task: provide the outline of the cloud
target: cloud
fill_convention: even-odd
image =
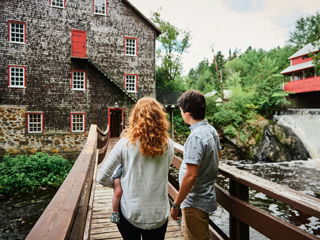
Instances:
[[[227,5],[229,9],[239,12],[244,12],[261,11],[264,7],[264,1],[260,0],[225,0],[225,2]]]
[[[187,54],[183,54],[183,62],[184,74],[187,74],[190,69],[195,67],[205,58],[212,60],[212,56],[211,46],[214,46],[215,52],[220,51],[227,57],[230,48],[232,52],[236,48],[243,52],[250,46],[256,49],[263,48],[261,49],[269,50],[278,46],[283,47],[289,38],[289,32],[294,30],[295,21],[307,15],[312,15],[320,10],[320,0],[214,0],[160,0],[130,0],[135,6],[147,16],[150,17],[152,11],[156,11],[162,6],[161,17],[180,29],[191,31],[191,46]]]

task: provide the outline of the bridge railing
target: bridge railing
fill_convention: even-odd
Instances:
[[[93,179],[94,169],[96,160],[101,161],[106,153],[109,141],[109,133],[108,129],[103,134],[96,125],[91,125],[87,141],[86,141],[85,145],[65,180],[45,210],[28,235],[26,239],[30,240],[45,239],[49,240],[72,239],[78,240],[83,238],[86,218],[88,210],[88,206]]]
[[[229,212],[229,237],[216,225],[211,220],[210,225],[210,231],[211,239],[238,239],[244,240],[249,239],[249,227],[252,227],[264,235],[271,239],[280,239],[284,240],[301,239],[318,239],[316,236],[306,232],[301,229],[254,206],[249,203],[249,188],[254,189],[267,195],[296,209],[315,217],[320,218],[320,200],[280,185],[227,165],[221,163],[219,167],[219,173],[229,178],[229,193],[220,186],[215,184],[218,203]],[[43,239],[82,239],[85,231],[85,222],[88,214],[89,198],[93,180],[94,167],[98,161],[102,160],[106,153],[109,141],[109,134],[108,129],[104,134],[99,130],[96,125],[91,125],[87,141],[82,151],[66,179],[33,228],[30,232],[26,239],[30,240]],[[169,181],[169,194],[174,200],[177,194],[177,184],[173,181]],[[175,154],[172,164],[179,169],[183,160]],[[179,144],[175,143],[175,150],[183,154],[183,147]]]
[[[320,218],[320,199],[299,192],[254,175],[223,163],[219,164],[219,173],[229,179],[229,193],[217,184],[215,184],[217,200],[220,205],[229,212],[229,237],[210,219],[210,234],[211,239],[249,240],[249,227],[253,228],[270,239],[290,240],[295,239],[320,239],[315,236],[303,230],[298,227],[268,213],[249,203],[249,188],[256,190],[269,196],[296,209],[315,217]],[[174,200],[178,191],[176,182],[172,181],[168,183],[169,185],[169,194]],[[172,164],[179,169],[183,160],[175,154]],[[182,145],[175,143],[175,150],[183,154],[184,149]]]

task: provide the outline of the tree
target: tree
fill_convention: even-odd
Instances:
[[[316,14],[298,19],[295,26],[295,30],[292,32],[290,32],[290,37],[288,43],[293,45],[294,46],[298,49],[302,48],[304,46],[309,43],[311,43],[320,50],[320,14],[317,12]],[[313,62],[315,65],[316,70],[320,73],[320,54],[315,54],[311,53],[309,57],[313,58]]]
[[[231,49],[229,49],[229,55],[227,60],[230,61],[233,59],[238,58],[241,54],[240,49],[239,51],[236,47],[233,52],[232,54]],[[251,46],[248,48],[252,48]]]
[[[209,60],[205,59],[203,59],[194,70],[193,68],[189,71],[188,78],[188,83],[190,88],[196,89],[204,93],[205,93],[213,89],[209,87],[213,85],[214,77],[214,76],[210,68]]]
[[[224,94],[224,90],[222,78],[222,70],[223,66],[225,63],[224,57],[221,53],[220,50],[217,55],[215,55],[213,45],[211,48],[213,55],[213,62],[216,72],[216,74],[218,78],[220,89],[220,93],[222,101],[222,103],[223,103],[225,99]]]
[[[319,44],[320,36],[320,14],[316,12],[316,14],[298,19],[295,25],[295,30],[292,32],[290,32],[288,43],[299,49],[309,43],[317,44],[318,45]]]
[[[242,93],[247,92],[255,92],[250,98],[247,96],[239,100],[235,97],[230,101],[244,103],[243,99],[250,100],[250,104],[246,102],[246,106],[252,107],[256,112],[265,116],[271,116],[276,107],[283,103],[287,103],[285,99],[286,93],[282,90],[283,79],[280,73],[279,65],[283,69],[281,64],[284,64],[284,59],[287,59],[292,53],[290,47],[284,47],[283,49],[279,48],[267,52],[261,49],[257,50],[253,49],[249,49],[237,59],[234,59],[226,64],[228,83],[227,88],[232,89],[236,84],[238,91],[240,88]],[[240,109],[240,103],[236,107]],[[235,78],[238,81],[234,81]],[[241,96],[245,96],[243,93]]]
[[[281,71],[290,66],[290,61],[287,59],[291,56],[296,52],[296,48],[292,46],[288,45],[281,48],[282,47],[277,47],[272,49],[266,53],[268,57],[275,60],[279,70]]]
[[[182,69],[182,65],[181,58],[182,60],[182,55],[190,46],[190,31],[181,30],[176,27],[169,22],[161,19],[160,12],[154,12],[151,19],[157,26],[160,29],[161,33],[157,40],[160,42],[160,47],[157,51],[157,60],[161,63],[157,67],[157,72],[160,71],[161,73],[162,81],[174,81],[181,73]]]
[[[224,65],[226,61],[223,54],[219,51],[215,55],[213,51],[213,59],[211,64],[208,59],[205,59],[200,62],[196,68],[192,68],[188,73],[187,82],[190,88],[196,89],[204,93],[210,92],[213,90],[219,92],[219,97],[222,97],[221,89],[223,88],[222,84],[224,73]]]

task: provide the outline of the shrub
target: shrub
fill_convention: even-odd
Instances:
[[[68,162],[68,160],[62,158],[56,155],[54,156],[50,156],[46,153],[36,153],[35,155],[29,156],[21,155],[14,157],[7,155],[4,158],[3,162],[0,163],[0,193],[8,194],[12,194],[16,192],[21,192],[26,191],[33,190],[40,187],[57,187],[61,185],[68,174],[72,166],[72,164]]]
[[[232,138],[236,136],[237,135],[237,131],[236,130],[232,125],[228,125],[225,129],[224,132],[226,135]]]
[[[212,121],[213,121],[215,126],[226,126],[231,124],[234,126],[238,127],[239,125],[242,121],[242,119],[239,113],[234,111],[223,108],[221,108],[221,110],[213,115]]]
[[[189,125],[185,123],[180,113],[180,110],[175,108],[173,118],[174,126],[175,136],[177,136],[179,138],[186,140],[188,136],[190,133]]]

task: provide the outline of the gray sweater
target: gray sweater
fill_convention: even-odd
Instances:
[[[129,139],[123,138],[117,142],[103,166],[96,180],[104,186],[112,188],[113,182],[111,177],[117,166],[121,163],[122,167],[121,184],[123,192],[120,203],[122,213],[127,220],[136,227],[143,229],[154,229],[162,226],[167,220],[170,210],[168,195],[168,177],[169,167],[171,163],[174,152],[174,144],[170,138],[168,145],[168,150],[160,156],[153,158],[149,156],[143,156],[139,150],[139,141],[134,146],[131,142],[127,144]]]

